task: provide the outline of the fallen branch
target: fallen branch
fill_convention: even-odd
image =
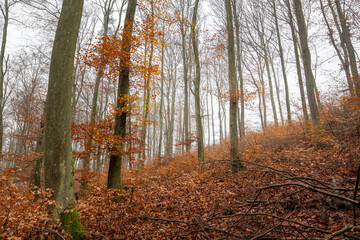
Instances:
[[[273,188],[281,187],[286,186],[299,186],[315,192],[322,193],[322,194],[346,201],[357,205],[359,204],[359,201],[340,195],[330,192],[320,189],[318,189],[314,187],[307,184],[292,182],[291,183],[287,183],[274,185],[269,186],[260,188],[262,190]]]
[[[348,231],[349,231],[355,227],[352,225],[348,226],[347,226],[333,233],[325,239],[328,240],[330,240],[337,236],[338,236]]]
[[[192,223],[179,220],[166,219],[162,218],[141,217],[140,217],[140,219],[144,219],[156,221],[162,221],[174,223],[180,223],[193,226],[197,226],[203,229],[204,231],[207,230],[219,232],[227,235],[230,236],[238,238],[243,239],[247,237],[250,237],[250,235],[241,235],[231,232],[224,230],[211,227],[207,225],[202,225],[198,223]]]

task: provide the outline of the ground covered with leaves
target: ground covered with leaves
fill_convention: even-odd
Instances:
[[[88,231],[89,238],[127,239],[273,239],[317,239],[345,237],[356,239],[360,237],[356,220],[357,208],[358,198],[353,198],[360,153],[360,148],[356,141],[345,146],[340,146],[334,141],[327,139],[328,145],[322,149],[315,148],[307,141],[287,149],[270,151],[262,144],[255,146],[251,142],[242,157],[246,168],[234,174],[230,170],[227,154],[220,149],[226,149],[226,143],[208,150],[207,163],[199,168],[193,155],[181,156],[164,165],[154,164],[142,169],[127,171],[125,175],[127,190],[124,198],[114,202],[113,194],[104,195],[105,189],[94,186],[92,193],[78,201],[83,224]]]
[[[88,180],[88,191],[79,197],[77,205],[88,239],[360,239],[359,196],[358,190],[360,155],[360,136],[358,128],[358,112],[344,119],[344,111],[328,109],[323,121],[321,130],[306,127],[300,123],[294,123],[279,127],[269,127],[265,132],[251,133],[241,143],[241,159],[246,167],[236,173],[231,172],[228,149],[230,144],[226,141],[206,149],[206,163],[199,166],[195,152],[177,156],[171,159],[160,159],[143,167],[135,166],[124,171],[125,194],[106,190],[106,173],[93,173]],[[57,223],[48,219],[46,212],[46,204],[54,204],[49,199],[49,193],[44,193],[20,184],[15,170],[10,170],[0,175],[1,192],[0,211],[0,238],[15,239],[47,239],[51,238],[70,239]]]

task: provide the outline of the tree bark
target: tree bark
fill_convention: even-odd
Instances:
[[[195,3],[193,14],[191,31],[193,50],[194,51],[195,65],[196,69],[195,70],[195,90],[194,94],[195,100],[195,106],[196,126],[197,132],[198,154],[198,158],[199,162],[204,163],[205,161],[204,151],[203,134],[203,129],[201,116],[200,95],[201,76],[200,67],[199,53],[198,46],[197,31],[196,27],[197,23],[197,14],[198,10],[199,0],[196,0]]]
[[[187,154],[190,150],[189,137],[189,113],[188,84],[188,71],[187,60],[186,51],[187,53],[186,46],[186,27],[184,21],[185,21],[184,10],[182,10],[182,18],[181,25],[182,47],[182,55],[184,74],[183,72],[184,84],[184,126],[185,142],[186,150]]]
[[[115,110],[120,110],[122,112],[116,111],[114,137],[120,139],[121,142],[125,137],[126,133],[127,113],[128,115],[127,102],[127,98],[129,93],[130,73],[130,62],[132,39],[133,26],[136,8],[137,4],[137,0],[129,0],[126,14],[125,19],[124,31],[122,37],[122,42],[121,51],[122,55],[120,60],[119,77],[117,99],[117,105]],[[115,143],[113,147],[113,152],[110,158],[107,186],[108,189],[118,189],[122,191],[121,173],[122,167],[122,162],[123,154],[120,152],[124,149],[124,144],[120,142],[121,143]]]
[[[4,70],[5,52],[7,40],[7,32],[9,20],[9,5],[8,0],[5,0],[4,7],[1,7],[1,11],[4,19],[3,18],[4,21],[2,33],[2,40],[0,54],[0,154],[2,153],[3,145],[3,132],[4,130],[3,121],[4,97],[4,81],[6,70],[6,66]]]
[[[83,0],[64,0],[56,32],[51,59],[48,90],[46,103],[45,114],[46,118],[45,122],[43,143],[44,147],[45,188],[53,190],[52,200],[57,201],[58,207],[53,206],[50,210],[57,214],[60,218],[64,228],[71,233],[74,239],[84,239],[84,230],[81,224],[76,208],[74,197],[74,163],[72,159],[71,116],[72,79],[74,66],[74,60],[76,44],[81,20],[83,5]]]
[[[242,67],[242,59],[240,39],[240,28],[239,17],[237,14],[236,6],[237,2],[235,0],[233,3],[233,15],[235,19],[236,40],[237,50],[237,57],[238,71],[240,82],[240,124],[239,128],[240,134],[240,138],[245,138],[245,106],[244,85],[244,81]]]
[[[328,29],[329,37],[332,44],[343,67],[345,72],[349,90],[351,95],[355,95],[353,83],[351,77],[348,53],[346,48],[342,37],[341,36],[341,31],[339,26],[338,21],[332,6],[330,6],[330,8],[333,14],[334,20],[338,30],[340,37],[341,44],[343,51],[344,57],[342,54],[336,42],[333,29],[331,27],[326,15],[325,8],[323,3],[322,0],[319,0],[320,4],[320,6],[323,16],[325,22]]]
[[[162,153],[163,130],[163,115],[164,89],[164,56],[165,44],[164,39],[165,41],[164,34],[165,34],[164,31],[165,29],[163,24],[163,31],[161,53],[161,71],[160,96],[160,100],[159,119],[160,123],[159,136],[158,155],[160,160],[160,158]]]
[[[319,119],[320,115],[317,103],[316,95],[315,90],[315,80],[312,69],[311,60],[311,55],[308,44],[308,36],[306,24],[304,16],[302,7],[301,0],[293,0],[295,8],[295,13],[298,25],[298,29],[300,40],[301,50],[304,68],[306,83],[307,93],[310,109],[312,120],[314,125],[319,126]]]
[[[277,36],[279,50],[281,63],[282,70],[284,82],[286,99],[287,115],[288,122],[291,123],[291,116],[290,101],[290,97],[288,84],[286,70],[285,64],[283,51],[280,33],[278,21],[276,5],[275,0],[272,0],[273,6],[275,23]]]
[[[347,50],[349,55],[350,63],[350,67],[352,74],[353,81],[355,85],[355,90],[358,97],[360,96],[360,76],[358,72],[358,68],[357,66],[355,50],[352,43],[351,38],[350,30],[347,24],[347,20],[345,14],[342,9],[339,0],[334,0],[340,21],[341,29],[342,27],[342,32],[341,36],[346,45]]]
[[[228,49],[229,75],[230,109],[230,149],[231,163],[233,172],[237,172],[239,169],[244,168],[240,160],[239,151],[238,140],[237,119],[238,99],[236,79],[236,70],[235,55],[234,32],[233,21],[231,1],[229,0],[225,0],[226,17],[227,29],[228,37],[227,35],[228,40],[227,51]]]
[[[294,50],[295,56],[297,73],[299,86],[303,113],[306,124],[308,121],[308,114],[306,100],[305,95],[305,91],[303,83],[301,65],[300,61],[300,57],[298,49],[298,41],[293,20],[293,16],[291,8],[290,1],[286,0],[287,9],[289,21],[292,37]]]

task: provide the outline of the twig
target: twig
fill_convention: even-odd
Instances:
[[[215,231],[218,232],[226,234],[226,235],[238,238],[244,239],[244,237],[250,237],[247,235],[241,235],[224,230],[215,228],[208,226],[201,226],[197,223],[192,223],[179,220],[166,219],[162,218],[141,217],[140,217],[140,219],[146,219],[156,221],[162,221],[176,223],[180,223],[189,225],[194,226],[202,227],[205,230]]]
[[[300,226],[308,228],[324,233],[331,234],[332,232],[312,226],[301,223],[294,220],[287,219],[285,218],[270,214],[266,213],[248,213],[245,215],[252,216],[265,216],[275,218],[286,221],[287,222],[296,224]],[[243,216],[246,214],[244,213],[236,213],[236,214],[224,216],[220,216],[212,218],[212,220],[217,219],[232,218],[238,216]]]
[[[357,172],[357,176],[355,184],[354,192],[353,196],[353,200],[357,201],[356,200],[356,197],[359,186],[360,174],[360,164],[359,164]],[[353,224],[355,227],[356,223],[356,205],[357,204],[353,203]]]
[[[66,238],[57,231],[53,229],[49,228],[38,227],[34,226],[33,228],[40,229],[38,230],[43,230],[54,233],[60,237],[61,239],[66,240]]]
[[[294,182],[290,182],[292,183],[286,183],[282,184],[274,185],[269,186],[260,188],[261,189],[267,189],[279,187],[286,186],[298,186],[311,190],[315,192],[321,193],[325,195],[340,199],[357,205],[359,204],[359,201],[340,195],[330,192],[320,189],[318,189],[314,187],[307,184],[300,183]]]
[[[246,215],[250,212],[253,207],[255,203],[262,191],[262,189],[260,189],[258,193],[252,202],[250,207],[246,213],[244,214]]]
[[[282,222],[278,224],[274,227],[262,234],[255,237],[250,240],[253,240],[258,239],[263,237],[270,233],[283,224],[284,221],[288,220],[289,217],[295,213],[295,212],[294,210],[291,214],[281,221]]]
[[[354,226],[352,225],[348,226],[347,226],[331,234],[331,235],[326,238],[326,240],[330,240],[337,236],[338,236],[354,228]]]

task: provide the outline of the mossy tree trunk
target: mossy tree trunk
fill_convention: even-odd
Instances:
[[[70,232],[74,239],[84,239],[84,231],[77,213],[74,197],[74,163],[72,158],[71,115],[72,80],[74,65],[74,59],[77,39],[81,20],[83,5],[83,0],[64,0],[56,32],[51,58],[48,89],[45,112],[46,121],[45,119],[43,146],[44,152],[45,188],[53,190],[53,194],[52,198],[59,203],[50,210],[60,217],[62,223],[65,229]]]
[[[126,14],[125,18],[125,22],[124,31],[122,37],[121,55],[119,73],[119,77],[117,99],[117,104],[116,108],[122,112],[116,111],[114,136],[120,138],[124,138],[126,134],[127,112],[128,114],[127,105],[127,97],[129,93],[130,71],[130,64],[131,46],[134,18],[135,13],[137,4],[137,0],[129,0]],[[123,156],[121,152],[124,146],[122,143],[118,143],[113,146],[113,152],[110,158],[108,177],[107,186],[108,189],[118,189],[122,191],[121,173],[122,167],[122,160]]]

